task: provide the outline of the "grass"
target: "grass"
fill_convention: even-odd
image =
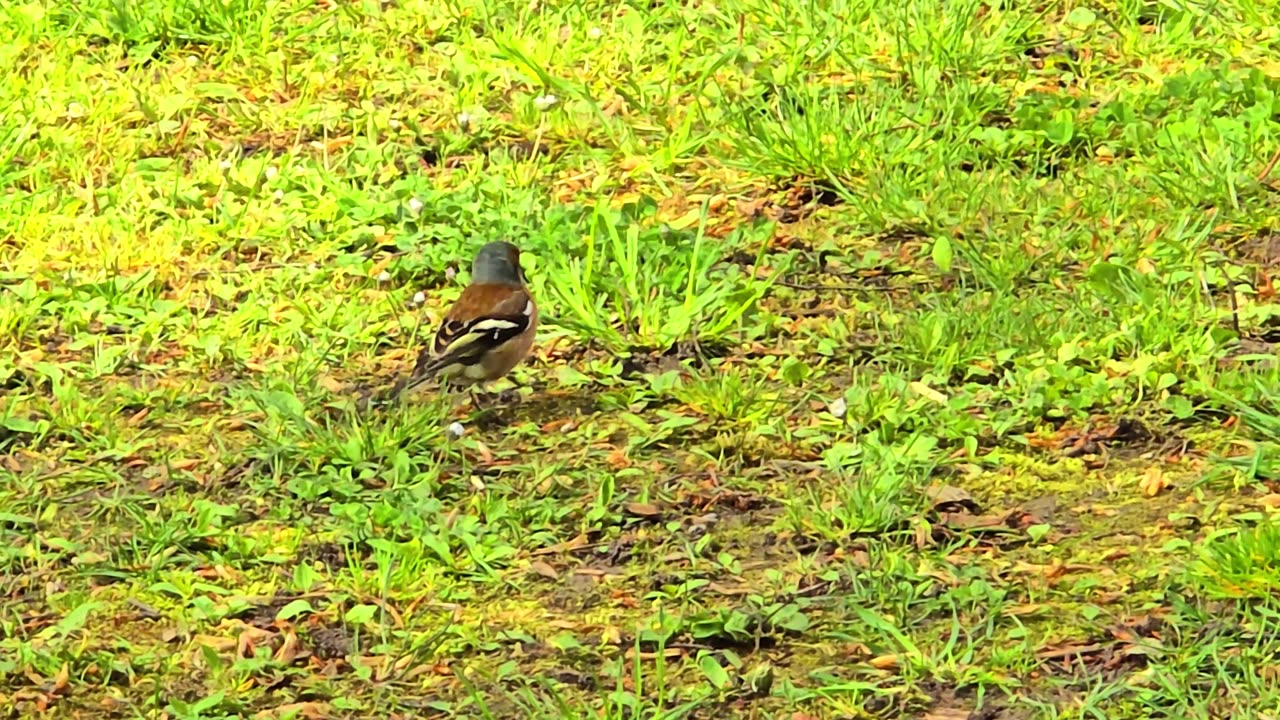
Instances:
[[[14,35],[0,56],[0,328],[0,714],[11,717],[917,718],[1266,718],[1280,712],[1276,675],[1280,541],[1280,373],[1276,361],[1280,218],[1271,164],[1280,147],[1280,14],[1263,2],[873,2],[569,3],[35,0],[0,3],[0,21]],[[483,410],[444,396],[368,410],[355,398],[402,375],[466,281],[475,248],[498,237],[519,243],[543,318],[534,357],[497,388],[517,388]]]

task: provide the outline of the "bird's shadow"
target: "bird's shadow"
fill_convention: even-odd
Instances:
[[[478,404],[464,392],[448,415],[466,426],[481,431],[494,431],[517,423],[532,422],[543,424],[555,420],[593,414],[599,409],[596,400],[592,394],[568,391],[553,391],[537,385],[525,385],[493,393],[477,392]],[[367,419],[373,414],[397,412],[405,403],[414,403],[415,399],[398,397],[403,383],[394,383],[390,385],[370,383],[356,387],[348,402],[335,403],[328,406],[330,419],[337,421]],[[440,394],[433,394],[427,397],[436,398]]]
[[[568,391],[552,392],[544,388],[529,386],[533,391],[526,396],[515,387],[483,398],[479,407],[472,407],[467,423],[481,431],[497,430],[511,425],[527,422],[542,424],[555,420],[594,414],[598,408],[595,397],[589,394]]]

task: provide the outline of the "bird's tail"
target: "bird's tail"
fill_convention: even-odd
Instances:
[[[455,356],[448,354],[438,357],[432,357],[424,352],[419,358],[413,369],[408,375],[397,382],[390,391],[393,396],[400,396],[413,391],[432,379],[442,368],[456,361]]]

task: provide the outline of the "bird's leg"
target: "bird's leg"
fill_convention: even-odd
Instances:
[[[477,411],[482,411],[485,409],[483,405],[480,401],[481,394],[478,394],[476,389],[477,385],[473,384],[468,389],[472,402],[473,408]]]
[[[501,391],[497,394],[499,401],[505,404],[515,403],[519,401],[521,397],[521,392],[522,385],[513,379],[510,379],[511,387]]]

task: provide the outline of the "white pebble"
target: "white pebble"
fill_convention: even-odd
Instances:
[[[448,426],[446,430],[446,434],[450,440],[456,440],[463,436],[465,432],[464,426],[459,422],[455,421]]]
[[[828,411],[835,417],[839,419],[844,417],[847,411],[847,402],[843,397],[839,397],[828,404]]]

